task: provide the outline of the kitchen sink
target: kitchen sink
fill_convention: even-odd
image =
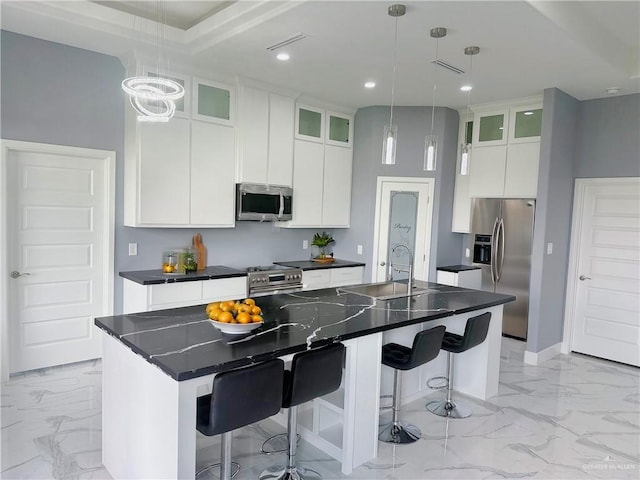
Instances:
[[[388,300],[405,297],[418,295],[428,293],[430,289],[419,288],[414,286],[409,294],[407,290],[408,285],[405,283],[395,282],[391,282],[377,283],[340,287],[339,291],[361,295],[380,300]]]

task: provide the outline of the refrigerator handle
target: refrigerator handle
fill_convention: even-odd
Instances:
[[[499,246],[499,261],[497,262],[497,266],[496,270],[497,274],[497,281],[500,281],[502,275],[504,262],[505,250],[505,243],[504,220],[500,218],[498,226],[498,240],[497,242]]]
[[[491,280],[494,285],[498,282],[497,269],[497,262],[498,228],[498,224],[499,218],[495,217],[491,240],[491,258],[490,262]]]

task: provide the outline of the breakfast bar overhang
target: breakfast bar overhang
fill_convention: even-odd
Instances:
[[[480,399],[490,398],[497,393],[503,304],[515,300],[511,296],[422,282],[416,284],[427,291],[419,295],[382,301],[336,288],[259,298],[265,323],[245,337],[228,336],[215,329],[206,316],[204,305],[99,318],[94,322],[103,332],[103,464],[115,479],[191,479],[195,477],[196,455],[196,398],[211,392],[212,380],[216,373],[279,357],[286,359],[297,352],[334,342],[343,342],[346,348],[342,396],[342,435],[338,447],[328,446],[326,440],[307,432],[302,437],[341,461],[344,474],[377,455],[379,403],[381,391],[381,350],[384,335],[393,335],[396,342],[404,330],[412,331],[444,324],[449,331],[462,334],[467,318],[489,311],[492,317],[487,338],[481,345],[460,355],[456,362],[454,389]]]

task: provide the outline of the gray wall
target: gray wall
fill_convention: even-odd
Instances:
[[[567,272],[572,218],[574,182],[576,178],[617,177],[640,177],[640,94],[590,100],[581,102],[557,89],[549,89],[544,92],[543,123],[531,276],[531,296],[527,350],[537,352],[562,341]],[[553,255],[545,255],[548,242],[553,242]]]
[[[560,341],[562,337],[562,330],[565,299],[566,279],[571,228],[571,215],[573,188],[573,166],[577,141],[579,101],[557,89],[549,89],[544,91],[543,110],[543,127],[541,141],[535,225],[533,242],[527,350],[538,352]],[[553,243],[553,255],[546,255],[547,243]]]
[[[358,109],[355,118],[353,181],[352,200],[351,229],[334,232],[337,242],[335,252],[341,256],[355,253],[358,244],[363,245],[362,261],[366,262],[365,279],[371,279],[371,265],[373,249],[377,176],[418,177],[435,177],[431,247],[428,279],[435,281],[436,266],[460,263],[460,256],[462,236],[451,232],[451,224],[457,145],[458,113],[448,108],[436,108],[434,132],[439,138],[436,172],[424,172],[423,167],[424,137],[430,131],[431,119],[431,107],[394,107],[394,124],[398,124],[398,140],[395,165],[381,165],[383,129],[389,121],[389,107],[375,106]]]
[[[579,127],[579,134],[574,174],[575,178],[620,177],[640,176],[640,95],[635,94],[585,101],[581,103]]]
[[[125,73],[122,65],[117,58],[9,32],[1,31],[1,71],[2,99],[0,111],[1,128],[0,137],[6,139],[110,150],[115,151],[117,156],[116,167],[115,272],[160,268],[162,253],[166,248],[190,245],[195,229],[140,229],[123,227],[123,165],[125,100],[120,85]],[[241,222],[233,229],[200,229],[204,242],[208,248],[210,265],[246,266],[269,263],[279,260],[299,260],[308,258],[310,251],[302,249],[302,241],[311,239],[315,230],[303,229],[293,230],[279,229],[270,223]],[[122,279],[116,276],[114,312],[119,313],[122,307]],[[128,256],[129,242],[138,244],[138,256]],[[355,253],[348,255],[342,258],[356,258]]]

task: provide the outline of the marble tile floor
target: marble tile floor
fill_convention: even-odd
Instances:
[[[379,456],[345,476],[340,473],[340,464],[303,441],[299,444],[299,462],[321,473],[326,480],[348,478],[366,480],[389,479],[417,480],[434,479],[640,479],[640,369],[579,355],[560,355],[538,366],[525,365],[522,360],[524,343],[503,337],[499,394],[487,402],[457,395],[472,407],[474,414],[471,418],[449,420],[432,415],[424,409],[425,400],[415,401],[403,407],[401,418],[422,428],[422,440],[410,445],[395,446],[379,443]],[[0,406],[1,444],[0,477],[8,479],[111,479],[101,463],[101,364],[95,361],[37,371],[15,376],[2,386]],[[258,453],[264,439],[283,430],[275,422],[268,420],[241,430],[234,435],[233,457],[243,465],[237,480],[255,479],[264,468],[286,461],[284,454],[265,455]],[[198,435],[198,467],[215,461],[219,454],[219,438]],[[442,396],[437,391],[428,398]]]

